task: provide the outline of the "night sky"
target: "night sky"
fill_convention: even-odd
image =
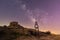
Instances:
[[[60,34],[60,30],[59,32],[60,28],[60,0],[0,0],[0,23],[1,27],[3,25],[10,25],[8,24],[12,21],[16,21],[20,23],[19,24],[24,26],[25,27],[30,28],[34,28],[33,25],[34,27],[34,23],[36,19],[40,27],[41,32],[42,31],[52,31],[50,32]]]

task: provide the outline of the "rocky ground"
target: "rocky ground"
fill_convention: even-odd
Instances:
[[[22,36],[17,38],[16,40],[60,40],[60,36],[55,35],[51,36],[53,35],[49,36],[43,36],[38,38],[33,36]]]
[[[0,26],[0,40],[60,40],[60,35],[53,34],[52,33],[48,31],[48,32],[41,32],[41,31],[39,31],[39,35],[38,35],[38,31],[35,32],[35,29],[28,29],[28,28],[25,28],[23,26],[19,25],[18,24],[16,25],[16,23],[14,22],[12,24],[10,24],[10,26],[6,26],[6,25],[5,26]],[[12,25],[13,24],[13,25]],[[36,33],[36,34],[35,34]]]

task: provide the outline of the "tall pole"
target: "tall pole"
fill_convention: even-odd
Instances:
[[[35,35],[38,36],[39,36],[39,26],[37,21],[35,21],[35,26],[34,24],[35,31]]]

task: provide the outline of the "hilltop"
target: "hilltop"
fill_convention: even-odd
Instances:
[[[31,29],[25,28],[22,26],[17,23],[19,22],[12,22],[8,25],[10,26],[3,25],[5,26],[0,26],[0,40],[59,40],[60,38],[60,36],[58,35],[50,34],[52,33],[48,31],[46,32],[39,31],[39,36],[37,30],[35,33],[35,29]],[[36,33],[38,34],[35,34]]]

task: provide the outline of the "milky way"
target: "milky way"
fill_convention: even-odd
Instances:
[[[40,27],[40,30],[44,31],[48,30],[54,33],[56,33],[60,34],[59,29],[60,31],[60,0],[0,0],[0,25],[9,25],[9,22],[14,21],[18,21],[19,23],[20,24],[26,27],[31,28],[35,28],[33,27],[34,25],[35,20],[37,20]]]

